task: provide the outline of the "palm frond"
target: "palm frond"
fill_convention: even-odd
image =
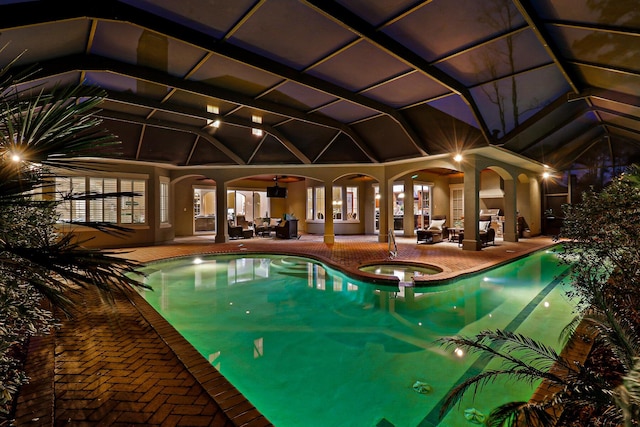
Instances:
[[[552,427],[556,425],[557,419],[553,412],[553,409],[546,406],[529,402],[510,402],[499,406],[491,411],[484,424],[489,427],[518,426]]]
[[[28,161],[50,164],[62,159],[83,156],[99,156],[100,149],[119,142],[114,136],[99,127],[101,120],[92,113],[104,97],[104,92],[94,87],[82,86],[72,86],[65,88],[55,88],[52,92],[45,94],[41,92],[31,97],[20,97],[5,102],[0,113],[4,127],[0,129],[0,137],[6,141],[10,141],[9,148],[15,152],[22,153]]]
[[[70,298],[65,299],[61,294],[74,289],[92,287],[100,290],[108,296],[115,292],[129,293],[133,288],[149,288],[144,283],[138,280],[140,264],[122,257],[118,253],[85,248],[81,247],[79,242],[74,242],[72,234],[67,234],[54,243],[44,242],[40,245],[34,246],[23,246],[5,243],[1,250],[5,253],[10,254],[14,257],[13,264],[18,271],[24,271],[25,279],[29,279],[40,292],[53,302],[62,305],[64,310],[68,312]]]

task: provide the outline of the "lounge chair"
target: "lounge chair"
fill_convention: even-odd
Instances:
[[[479,234],[480,240],[483,246],[487,246],[490,241],[493,246],[495,243],[495,230],[491,226],[491,216],[481,216],[479,223]]]
[[[495,230],[491,226],[491,216],[481,216],[479,222],[479,238],[482,246],[487,246],[490,241],[492,245],[495,245]],[[464,239],[464,232],[460,232],[458,236],[458,246],[461,247]]]
[[[236,226],[233,220],[228,220],[228,231],[229,237],[230,239],[234,239],[243,238],[243,230],[242,226]]]
[[[443,241],[443,237],[447,237],[446,216],[442,215],[443,216],[434,216],[429,225],[428,229],[420,229],[416,231],[417,239],[417,244],[424,243],[435,243]]]
[[[236,218],[236,226],[240,226],[242,229],[242,237],[245,238],[252,238],[254,235],[254,226],[252,222],[247,220],[245,216],[243,215],[237,215]]]

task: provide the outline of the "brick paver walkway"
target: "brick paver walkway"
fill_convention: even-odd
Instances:
[[[135,293],[127,297],[119,296],[113,304],[106,304],[93,290],[82,293],[81,312],[72,319],[62,319],[60,329],[52,336],[36,338],[31,341],[27,370],[32,382],[20,392],[15,425],[86,426],[266,426],[270,424],[221,374]],[[388,244],[377,242],[377,236],[337,236],[335,244],[325,244],[321,236],[304,235],[298,240],[280,240],[268,238],[255,238],[214,245],[211,237],[180,239],[168,245],[126,249],[124,256],[144,262],[197,253],[245,252],[279,252],[312,256],[354,272],[359,264],[388,260]],[[441,279],[487,268],[552,244],[551,239],[540,237],[513,243],[499,242],[478,252],[463,251],[454,243],[444,242],[432,245],[417,245],[414,238],[398,238],[398,261],[422,262],[440,267],[444,271],[435,277]]]

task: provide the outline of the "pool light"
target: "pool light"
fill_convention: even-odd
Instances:
[[[454,352],[458,357],[463,357],[464,355],[464,351],[462,349],[458,348],[456,348]]]
[[[200,258],[196,258],[193,260],[193,264],[197,265],[202,264],[203,260]]]

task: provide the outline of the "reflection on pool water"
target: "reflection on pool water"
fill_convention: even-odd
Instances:
[[[396,276],[400,282],[411,283],[414,277],[426,276],[436,274],[441,272],[441,270],[435,267],[424,266],[411,264],[391,263],[386,264],[379,264],[363,266],[359,268],[362,271],[379,275]]]
[[[355,280],[314,261],[298,257],[262,255],[214,256],[178,259],[150,264],[145,270],[148,275],[146,281],[155,291],[143,291],[144,297],[276,426],[416,426],[420,425],[469,426],[464,410],[474,409],[487,415],[496,405],[513,400],[528,400],[535,388],[513,382],[494,384],[471,400],[471,394],[441,420],[438,416],[440,402],[448,390],[478,366],[471,367],[476,358],[459,351],[446,352],[434,343],[437,338],[458,333],[470,335],[482,330],[499,328],[520,332],[560,349],[557,337],[572,315],[572,303],[566,298],[560,278],[567,266],[559,266],[553,251],[541,251],[502,267],[443,286],[426,288],[378,286]]]

